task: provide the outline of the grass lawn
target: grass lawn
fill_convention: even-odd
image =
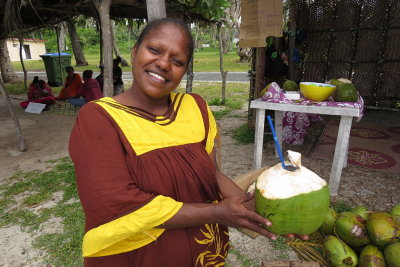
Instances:
[[[219,72],[219,54],[218,49],[210,48],[205,48],[194,53],[194,71],[199,72]],[[235,51],[229,53],[224,56],[224,70],[231,72],[247,72],[250,68],[250,63],[238,63],[239,58]],[[89,64],[88,66],[79,67],[75,67],[75,60],[72,56],[71,62],[72,66],[74,66],[76,70],[81,71],[88,69],[90,69],[94,71],[98,71],[99,60],[100,58],[98,54],[85,54],[85,57]],[[25,60],[24,62],[25,66],[28,71],[45,71],[43,60]],[[16,71],[22,71],[22,67],[20,62],[12,62],[13,66]],[[130,54],[123,54],[124,59],[130,64]],[[129,66],[127,67],[122,67],[122,71],[131,71],[131,67]]]

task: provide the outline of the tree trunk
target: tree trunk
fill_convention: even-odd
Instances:
[[[161,18],[165,18],[166,17],[166,13],[165,0],[146,0],[147,9],[147,13],[148,21],[150,22],[155,19]]]
[[[103,96],[113,96],[113,88],[112,55],[112,40],[110,39],[111,31],[111,22],[109,13],[111,4],[111,0],[92,0],[92,1],[98,12],[100,16],[100,20],[102,41],[102,55],[104,66],[104,83]]]
[[[15,72],[10,59],[9,54],[7,47],[6,39],[1,39],[0,42],[0,69],[2,78],[5,83],[10,82],[10,81],[18,79],[18,78]]]
[[[193,57],[192,57],[189,63],[186,74],[187,74],[187,80],[186,89],[186,93],[190,93],[192,92],[193,80],[194,75],[193,70]]]
[[[18,39],[19,39],[19,46],[20,44],[19,54],[20,60],[24,75],[24,83],[26,93],[28,91],[27,80],[27,71],[25,67],[23,57],[22,52],[24,41],[21,35]]]
[[[125,60],[121,54],[116,41],[115,32],[115,22],[113,21],[111,21],[111,35],[113,43],[113,47],[114,53],[116,56],[116,57],[120,57],[122,61],[121,60],[121,65],[126,67],[128,64],[126,60]]]
[[[66,32],[64,23],[60,23],[59,26],[59,36],[58,43],[61,52],[65,51],[66,45]]]
[[[76,63],[77,66],[86,66],[89,64],[88,63],[85,58],[82,48],[80,44],[78,35],[76,30],[75,23],[72,19],[68,19],[66,22],[67,27],[71,42],[71,44]]]
[[[1,78],[0,79],[0,91],[4,98],[6,102],[6,105],[9,111],[14,122],[18,138],[18,141],[19,151],[23,152],[26,151],[26,148],[24,139],[22,134],[22,130],[17,116],[14,112],[11,101],[7,93],[6,93],[4,84]]]
[[[228,71],[224,71],[223,60],[223,51],[224,51],[221,25],[219,23],[218,25],[218,33],[219,47],[220,65],[220,69],[222,77],[222,97],[221,95],[222,104],[225,104],[225,100],[226,84],[226,79]]]

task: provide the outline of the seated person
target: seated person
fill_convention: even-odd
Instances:
[[[122,61],[121,57],[116,57],[118,58],[113,59],[113,79],[114,89],[113,94],[114,96],[120,94],[124,92],[123,85],[122,75],[123,73],[121,68],[119,65]]]
[[[65,69],[68,75],[66,78],[64,86],[61,91],[58,97],[56,97],[56,100],[64,100],[75,97],[77,94],[81,84],[83,83],[81,77],[78,73],[74,73],[74,70],[72,66],[69,66],[65,68]]]
[[[104,70],[104,66],[102,64],[99,66],[100,70],[100,74],[95,78],[98,82],[100,86],[101,91],[103,94],[103,89],[104,79],[103,74]]]
[[[33,81],[32,82],[29,86],[28,93],[27,91],[28,100],[26,101],[21,102],[20,105],[22,108],[26,108],[29,104],[30,102],[46,104],[46,105],[50,105],[55,103],[55,99],[52,90],[46,82],[42,80],[39,80],[39,76],[35,76]]]
[[[73,98],[68,99],[68,102],[73,105],[81,107],[82,106],[88,102],[93,101],[91,100],[96,100],[102,97],[101,89],[97,80],[92,78],[93,71],[91,70],[85,70],[83,73],[83,79],[84,83],[80,86],[79,90],[76,96]]]

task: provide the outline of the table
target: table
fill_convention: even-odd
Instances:
[[[336,107],[328,106],[298,105],[290,103],[277,103],[262,101],[262,99],[257,99],[252,101],[251,100],[250,108],[256,109],[255,142],[254,157],[253,168],[257,169],[261,167],[262,157],[263,143],[265,120],[265,109],[274,110],[275,114],[275,130],[279,143],[282,148],[282,124],[283,112],[288,111],[294,112],[311,113],[329,115],[336,115],[340,116],[340,122],[333,161],[329,181],[330,195],[337,195],[341,176],[342,170],[347,164],[347,156],[350,133],[353,117],[360,117],[360,110],[355,107]]]

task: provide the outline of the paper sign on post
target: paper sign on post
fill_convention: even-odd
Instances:
[[[38,114],[42,114],[41,113],[46,106],[46,104],[45,104],[30,102],[27,107],[26,106],[25,112]]]
[[[266,47],[266,38],[270,36],[281,37],[283,34],[283,0],[241,0],[241,10],[242,18],[240,26],[239,41],[239,47]]]

